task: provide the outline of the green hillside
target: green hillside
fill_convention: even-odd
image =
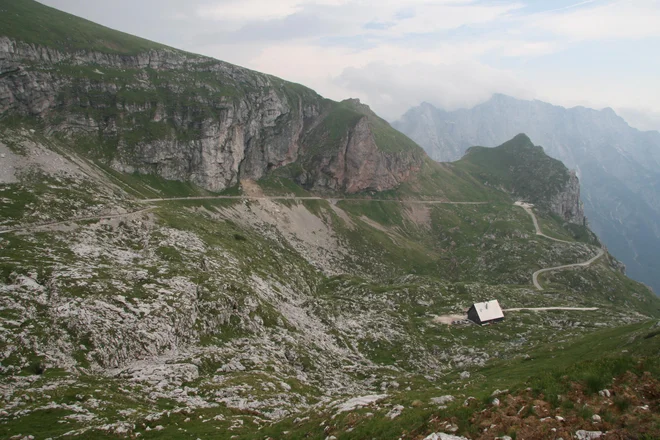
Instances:
[[[27,43],[36,44],[60,50],[91,50],[114,54],[137,54],[146,51],[165,48],[166,46],[114,30],[44,5],[33,0],[1,0],[0,5],[0,34],[18,39]]]
[[[348,137],[350,129],[354,127],[366,115],[370,127],[373,133],[376,145],[382,150],[389,153],[412,151],[420,155],[425,155],[422,149],[406,136],[391,127],[389,123],[375,114],[367,106],[351,100],[346,100],[333,105],[330,111],[321,124],[308,134],[306,141],[316,149],[321,150],[326,153],[332,152],[341,146]]]
[[[374,134],[374,139],[379,148],[387,152],[392,152],[413,151],[424,155],[422,148],[406,136],[397,130],[393,129],[389,123],[381,118],[368,107],[357,100],[346,100],[339,103],[341,107],[352,110],[363,115],[367,116],[371,128]]]
[[[544,205],[562,190],[568,180],[568,171],[563,163],[546,155],[541,147],[535,146],[525,134],[519,134],[511,140],[496,148],[474,147],[470,148],[464,157],[454,165],[459,169],[465,170],[479,179],[486,185],[496,188],[500,188],[523,200],[540,205]]]
[[[34,225],[31,229],[1,234],[0,331],[6,341],[0,383],[13,383],[16,377],[30,377],[7,401],[7,416],[0,415],[0,436],[19,434],[50,437],[83,430],[82,438],[121,438],[139,433],[146,438],[167,435],[171,438],[201,438],[216,432],[250,439],[262,434],[277,438],[326,438],[328,431],[338,438],[421,438],[439,428],[438,417],[449,417],[463,435],[474,435],[470,418],[483,408],[479,405],[465,413],[458,404],[442,412],[429,399],[450,394],[460,403],[471,396],[485,399],[496,387],[516,393],[530,386],[566,393],[555,378],[568,374],[581,384],[598,380],[605,388],[623,365],[641,374],[636,362],[651,358],[629,358],[608,371],[609,347],[629,350],[631,337],[643,356],[656,354],[653,324],[660,315],[658,299],[644,287],[626,278],[610,256],[583,270],[559,272],[543,280],[545,291],[533,291],[531,273],[541,268],[582,261],[592,257],[592,248],[573,240],[561,221],[538,213],[544,229],[571,242],[559,244],[535,235],[531,218],[506,195],[447,165],[441,174],[432,165],[421,171],[421,179],[371,201],[358,196],[339,199],[206,199],[139,203],[140,198],[205,195],[201,190],[162,179],[114,172],[76,154],[66,143],[35,133],[5,128],[0,139],[16,155],[42,144],[58,162],[78,161],[87,174],[45,171],[23,175],[19,182],[2,184],[3,201],[0,210],[4,228]],[[598,307],[597,311],[510,312],[503,323],[488,327],[440,324],[435,317],[460,315],[472,302],[497,298],[504,308],[535,307]],[[434,176],[438,178],[425,197],[445,188],[445,195],[483,201],[476,205],[428,204],[402,200]],[[311,196],[292,181],[267,178],[243,192]],[[334,402],[372,394],[388,394],[384,403],[335,415]],[[170,379],[141,379],[134,371],[185,369],[196,371],[193,377],[172,370]],[[130,213],[115,219],[93,218],[45,227],[40,224],[118,211]],[[579,374],[571,364],[585,357],[591,360],[580,371],[593,371],[593,377]],[[385,416],[397,404],[405,408],[395,420]],[[471,374],[469,382],[458,378],[464,370]],[[181,352],[159,358],[175,346]],[[608,343],[595,351],[594,340]],[[530,383],[520,379],[531,370]]]

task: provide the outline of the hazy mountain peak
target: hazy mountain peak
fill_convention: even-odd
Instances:
[[[506,94],[498,93],[494,93],[491,97],[489,101],[498,102],[514,102],[523,101],[519,99]]]
[[[524,133],[519,133],[510,140],[503,144],[502,147],[514,147],[518,148],[523,147],[534,147],[534,144],[530,138]]]

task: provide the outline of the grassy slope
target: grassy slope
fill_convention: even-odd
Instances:
[[[334,412],[310,413],[307,418],[295,422],[293,417],[258,429],[256,425],[231,433],[239,439],[269,438],[306,439],[323,439],[332,434],[339,439],[376,438],[387,440],[424,438],[429,432],[443,431],[441,420],[455,420],[462,435],[476,435],[478,427],[470,423],[470,416],[490,407],[491,393],[497,389],[508,389],[511,394],[522,392],[529,387],[536,398],[567,395],[572,382],[580,383],[591,393],[610,386],[613,378],[628,370],[639,376],[649,370],[656,379],[660,378],[660,367],[657,357],[660,353],[660,338],[652,323],[642,323],[597,332],[561,347],[561,356],[557,356],[558,347],[554,344],[538,348],[528,353],[529,357],[508,361],[495,362],[475,374],[467,384],[453,376],[441,391],[420,379],[412,380],[413,390],[394,391],[386,401],[389,407],[359,409],[333,418]],[[144,438],[189,439],[226,433],[232,419],[245,417],[245,413],[221,407],[179,413],[173,412],[168,418],[155,421],[138,420]],[[99,415],[111,417],[116,414],[116,408],[142,408],[142,404],[135,400],[113,380],[90,377],[81,377],[76,388],[50,390],[53,400],[80,405],[80,396],[98,395],[113,402],[105,408],[96,411]],[[63,434],[71,427],[57,422],[69,412],[61,410],[34,411],[0,430],[6,433],[26,432],[46,435]],[[430,403],[430,398],[445,394],[454,395],[458,399],[443,411]],[[119,438],[96,429],[77,438]],[[395,419],[385,417],[392,405],[404,405],[403,414]],[[567,414],[573,409],[558,400],[550,401]],[[166,426],[166,432],[144,431],[146,425],[153,429],[157,424]],[[477,398],[469,408],[463,408],[463,402],[469,396]],[[169,403],[162,400],[160,410],[176,409]],[[45,385],[49,379],[44,376],[37,381],[37,385]],[[213,421],[215,416],[222,416],[229,421]],[[184,423],[186,418],[193,418],[192,422]],[[206,420],[202,424],[194,420]]]
[[[293,251],[261,236],[260,232],[225,221],[214,221],[187,208],[212,210],[216,207],[233,205],[233,201],[167,203],[156,211],[160,224],[177,230],[194,232],[221,255],[229,253],[241,261],[241,274],[276,278],[290,284],[293,271],[301,273],[299,288],[315,285],[316,303],[327,317],[363,310],[364,314],[377,309],[391,309],[389,324],[406,329],[409,339],[386,341],[369,337],[349,339],[371,360],[384,367],[395,365],[414,372],[415,358],[431,351],[459,344],[479,350],[501,346],[502,361],[486,370],[471,369],[476,379],[467,390],[458,390],[462,385],[454,383],[456,371],[442,380],[450,385],[432,384],[421,376],[404,374],[396,379],[411,387],[411,391],[391,392],[390,403],[406,405],[404,415],[394,420],[385,418],[386,410],[377,410],[373,419],[365,415],[374,409],[359,410],[328,422],[330,414],[312,414],[310,421],[295,424],[292,418],[257,432],[249,413],[225,408],[194,410],[192,420],[202,416],[205,421],[221,414],[228,420],[203,423],[184,423],[189,414],[173,415],[165,420],[150,422],[138,418],[138,426],[145,438],[162,437],[163,433],[143,431],[143,426],[165,425],[170,438],[194,438],[227,431],[233,418],[246,418],[246,427],[236,432],[242,439],[268,435],[281,439],[283,431],[290,431],[289,438],[324,438],[328,435],[318,425],[324,420],[338,438],[397,438],[404,433],[424,433],[432,430],[437,410],[426,403],[430,397],[450,393],[485,396],[496,387],[520,388],[527,385],[518,379],[529,370],[546,386],[555,386],[543,378],[564,372],[576,358],[595,354],[594,340],[607,343],[598,347],[600,353],[630,336],[629,330],[592,336],[583,343],[576,342],[582,335],[595,331],[595,325],[604,316],[584,317],[585,326],[575,333],[573,327],[554,330],[550,322],[565,318],[561,314],[542,321],[530,314],[511,318],[501,325],[485,329],[471,327],[458,331],[429,326],[429,314],[454,313],[456,304],[478,300],[485,296],[499,298],[507,307],[545,305],[593,305],[593,300],[606,301],[599,292],[575,287],[573,292],[561,283],[541,297],[530,296],[528,290],[515,286],[451,283],[443,272],[449,265],[442,261],[437,246],[458,244],[450,253],[463,255],[466,266],[474,266],[475,258],[484,251],[472,252],[486,234],[494,237],[493,242],[503,244],[519,230],[528,234],[534,231],[526,213],[508,203],[470,206],[443,205],[431,208],[431,231],[412,223],[401,203],[349,201],[339,203],[358,226],[358,230],[344,230],[326,202],[308,208],[324,218],[330,216],[338,234],[360,254],[359,266],[366,272],[378,274],[374,261],[385,268],[383,277],[377,282],[358,277],[324,279]],[[102,396],[112,402],[99,414],[115,421],[118,409],[137,408],[142,415],[154,411],[152,404],[139,398],[139,390],[120,391],[125,385],[119,381],[88,376],[80,378],[78,388],[59,387],[53,395],[57,402],[75,403],[78,395]],[[218,283],[198,270],[198,256],[183,248],[163,247],[154,236],[155,254],[161,258],[159,277],[192,275],[197,283],[212,292]],[[10,238],[4,243],[6,254],[21,271],[28,271],[32,265],[47,266],[52,263],[42,260],[43,247],[60,254],[58,240],[50,242],[57,235],[43,234],[38,245],[28,238]],[[69,424],[66,428],[57,422],[69,412],[61,410],[39,411],[0,425],[0,432],[54,435],[81,425]],[[247,334],[240,326],[229,323],[219,328],[219,334],[206,337],[204,344],[218,345]],[[520,239],[526,253],[521,259],[533,261],[548,254],[548,249],[538,249],[527,239]],[[526,361],[519,357],[519,351],[505,351],[506,346],[520,339],[522,333],[528,353],[536,360]],[[277,315],[264,303],[259,312],[269,326],[279,327]],[[94,282],[107,284],[105,293],[114,294],[110,281],[116,276],[111,272],[103,272],[93,278]],[[253,384],[259,372],[247,372],[230,376],[239,384]],[[394,231],[395,238],[360,221],[363,215]],[[233,283],[239,303],[250,293],[250,284]],[[469,433],[469,422],[458,406],[445,413],[460,415],[462,432]],[[566,340],[567,356],[554,358],[558,340]],[[296,193],[295,188],[272,182],[269,189]],[[482,281],[489,275],[479,271],[466,275],[466,280]],[[72,285],[62,291],[75,297],[88,294]],[[152,246],[143,242],[132,243],[124,237],[121,246],[126,248]],[[164,399],[158,403],[160,410],[177,408],[177,403]],[[513,265],[495,272],[524,271],[528,277],[529,268]],[[391,279],[415,271],[425,273],[427,277]],[[516,254],[509,247],[507,253],[497,252],[503,262]],[[94,430],[87,438],[115,438]],[[631,302],[627,307],[648,311],[647,305]],[[556,333],[528,331],[539,326]],[[164,187],[169,194],[179,194],[181,189]],[[128,181],[136,188],[145,182],[141,179]],[[138,299],[149,292],[138,289],[134,293]],[[61,258],[72,258],[63,249]],[[163,183],[147,182],[155,188]],[[151,267],[138,267],[155,273]],[[315,390],[304,391],[311,397]]]
[[[73,51],[80,50],[94,50],[106,53],[129,54],[135,54],[155,49],[162,49],[166,46],[124,33],[110,29],[92,22],[41,4],[33,0],[3,0],[0,4],[0,35],[6,35],[28,43],[43,45],[54,48]]]
[[[308,147],[308,155],[312,157],[321,154],[324,156],[335,155],[346,143],[349,133],[364,115],[341,103],[333,103],[332,107],[321,123],[308,134],[306,136],[305,142]]]
[[[301,174],[304,168],[314,168],[338,155],[346,146],[357,124],[366,118],[368,126],[377,147],[386,154],[395,155],[413,155],[420,158],[426,156],[423,150],[410,139],[390,126],[388,122],[379,117],[365,105],[353,100],[348,100],[337,102],[326,100],[327,109],[320,122],[304,135],[302,143],[306,146],[304,156],[299,162],[274,172],[278,175],[291,177],[295,179]]]
[[[303,279],[319,283],[318,302],[320,307],[327,307],[326,316],[341,312],[342,308],[373,310],[379,300],[393,308],[391,320],[406,326],[417,350],[430,350],[459,343],[478,349],[516,341],[525,330],[540,325],[538,317],[522,315],[487,329],[472,327],[457,331],[428,327],[429,314],[451,313],[457,299],[465,304],[477,300],[483,295],[498,297],[507,307],[529,305],[557,305],[560,298],[532,298],[526,291],[504,286],[494,288],[482,285],[448,284],[432,280],[446,277],[429,270],[430,280],[385,280],[374,283],[358,278],[352,280],[332,279],[324,281],[310,268]],[[631,334],[628,329],[590,336],[583,342],[567,342],[561,357],[556,357],[557,338],[570,341],[595,329],[587,327],[578,333],[568,332],[552,337],[538,331],[527,334],[526,347],[555,341],[548,345],[527,350],[534,360],[527,361],[508,352],[499,363],[482,370],[472,370],[477,378],[466,391],[457,384],[442,386],[432,385],[420,377],[401,377],[412,389],[408,392],[394,392],[389,402],[407,406],[405,415],[392,421],[384,417],[386,411],[377,411],[373,420],[365,415],[369,410],[356,411],[351,415],[342,415],[330,423],[332,432],[340,438],[360,438],[368,435],[394,439],[405,432],[425,432],[433,426],[430,421],[438,412],[433,406],[413,404],[443,394],[465,393],[479,397],[487,395],[495,388],[521,388],[529,382],[519,382],[523,374],[532,373],[532,384],[541,382],[543,386],[555,386],[543,378],[550,374],[552,378],[566,370],[576,359],[602,354],[624,342]],[[308,265],[290,250],[284,252],[273,242],[266,240],[255,231],[239,227],[231,222],[216,222],[184,209],[203,206],[209,210],[235,202],[170,202],[157,211],[160,221],[172,228],[194,232],[221,254],[228,252],[240,259],[246,276],[251,273],[267,276],[288,274],[280,281],[287,283],[293,267],[303,269]],[[424,267],[424,241],[430,238],[421,231],[415,231],[397,203],[341,202],[359,227],[351,238],[359,237],[389,268],[390,275]],[[502,238],[524,223],[526,232],[533,231],[524,211],[505,205],[469,207],[440,206],[433,218],[437,228],[433,234],[458,227],[453,240],[458,241],[461,235],[465,244],[478,242],[489,215],[509,212],[515,216],[489,231]],[[56,401],[74,403],[78,394],[98,395],[98,388],[114,403],[99,414],[112,418],[118,408],[138,408],[142,411],[154,411],[149,404],[117,390],[119,382],[84,376],[77,391],[60,388],[54,396]],[[387,344],[382,341],[353,339],[371,360],[385,366],[395,364],[407,368],[419,352],[405,340]],[[3,426],[9,433],[24,432],[52,435],[66,431],[57,421],[67,413],[58,409],[45,414],[39,411]],[[279,439],[284,431],[291,431],[290,438],[326,438],[320,423],[330,417],[325,414],[313,414],[310,421],[297,424],[290,419],[262,431]],[[186,425],[186,432],[177,433],[175,423],[183,424],[186,414],[155,422],[148,422],[147,426],[166,425],[170,438],[187,438],[191,435],[204,435],[227,430],[230,422],[191,423]],[[186,249],[161,248],[156,253],[166,259],[160,268],[178,276],[199,275],[195,262],[198,256],[186,257]],[[7,253],[23,270],[38,261],[42,252],[25,241],[11,239],[5,244]],[[378,249],[391,240],[387,235],[361,224],[358,219],[362,214],[386,226],[395,227],[404,240],[390,246],[392,261]],[[206,420],[222,413],[226,417],[244,417],[248,414],[222,407],[217,409],[195,411],[193,419],[201,416]],[[226,337],[232,338],[246,335],[229,324],[220,328],[221,337],[209,337],[207,343],[222,344]],[[594,305],[589,301],[600,296],[599,292],[585,292],[576,288],[574,298],[584,297],[582,303],[569,301],[570,305]],[[58,244],[49,242],[51,235],[41,235],[42,246],[58,252]],[[203,274],[196,282],[212,290],[215,284]],[[236,434],[251,439],[256,433],[254,425]],[[234,378],[241,383],[252,383],[254,373]],[[250,291],[250,285],[236,284],[240,296]],[[107,282],[114,277],[111,272],[94,279],[98,282]],[[173,409],[177,404],[162,400],[160,409]],[[452,407],[447,414],[466,415]],[[645,305],[627,304],[632,308],[646,310]],[[142,432],[146,438],[157,437],[158,433]],[[588,371],[600,363],[593,362],[583,367]],[[323,205],[320,215],[329,215],[329,208]],[[469,434],[467,420],[460,428]],[[561,285],[555,294],[566,296]],[[438,303],[425,307],[430,297]],[[89,438],[104,438],[95,431]],[[638,333],[648,327],[632,328]],[[68,294],[85,294],[72,289]],[[483,224],[472,222],[484,217]],[[252,255],[261,255],[259,260],[251,259]],[[132,246],[130,242],[124,241],[121,246]],[[456,380],[452,375],[443,381]],[[278,320],[270,317],[271,325]],[[551,329],[547,322],[542,328]],[[236,239],[238,233],[245,239]]]
[[[357,100],[346,100],[339,103],[339,107],[358,113],[367,117],[377,146],[382,150],[389,153],[404,152],[415,152],[425,155],[422,148],[409,138],[397,130],[393,129],[389,123],[377,115],[367,106],[358,102]]]

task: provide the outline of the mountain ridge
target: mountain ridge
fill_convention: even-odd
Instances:
[[[3,36],[0,42],[0,117],[9,113],[37,116],[50,132],[67,136],[81,145],[101,144],[99,156],[116,169],[125,172],[155,173],[170,179],[189,181],[215,192],[237,185],[240,179],[258,179],[270,171],[296,162],[309,168],[298,173],[299,181],[310,188],[351,192],[392,189],[408,178],[425,161],[425,153],[386,122],[352,102],[338,103],[323,98],[310,89],[273,77],[209,58],[135,40],[137,49],[146,48],[141,52],[87,49],[47,46],[61,41],[50,38],[49,26],[61,33],[57,24],[49,22],[29,43]],[[91,31],[107,34],[109,30],[85,21],[83,26],[71,26],[72,41],[83,41]],[[35,2],[25,1],[9,5],[32,5],[31,13],[37,15],[52,11]],[[315,147],[328,140],[334,149],[342,143],[342,151],[329,155]],[[4,31],[22,35],[17,26],[7,26]],[[133,40],[123,34],[118,34],[130,49]]]

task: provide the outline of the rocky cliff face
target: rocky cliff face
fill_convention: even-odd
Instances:
[[[294,163],[305,156],[308,167],[298,176],[300,182],[313,189],[354,192],[366,190],[384,190],[396,187],[421,165],[424,155],[421,149],[392,155],[379,150],[367,116],[342,127],[338,147],[323,152],[306,136],[309,131],[324,125],[324,119],[337,103],[324,99],[311,90],[272,77],[208,58],[168,49],[155,50],[135,55],[125,55],[87,51],[68,52],[0,37],[0,118],[11,115],[36,116],[49,132],[67,137],[80,144],[90,146],[100,158],[121,172],[155,173],[167,179],[191,182],[210,191],[220,191],[237,184],[240,178],[259,179],[272,170]]]
[[[569,177],[563,189],[554,196],[550,201],[550,208],[552,212],[556,214],[566,221],[576,224],[585,224],[586,222],[583,206],[580,196],[580,182],[574,170],[569,171]]]
[[[421,167],[424,155],[420,152],[412,153],[387,153],[380,150],[374,138],[368,116],[362,116],[354,127],[348,131],[341,139],[337,154],[331,150],[322,152],[306,165],[306,170],[296,179],[303,185],[310,186],[316,190],[328,189],[353,193],[364,191],[381,191],[394,188],[407,179]]]

